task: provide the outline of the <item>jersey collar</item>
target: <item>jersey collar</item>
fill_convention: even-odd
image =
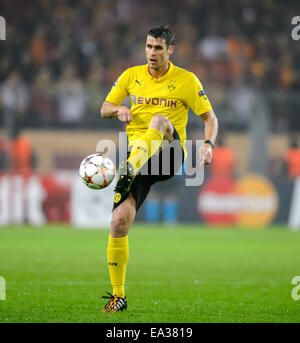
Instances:
[[[157,79],[153,77],[150,73],[148,68],[148,64],[146,64],[146,73],[149,78],[154,81],[159,82],[166,79],[172,72],[173,70],[174,65],[173,64],[171,61],[167,61],[169,62],[169,68],[166,74],[164,74],[161,78]]]

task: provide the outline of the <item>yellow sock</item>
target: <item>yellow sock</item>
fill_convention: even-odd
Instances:
[[[120,297],[125,298],[125,280],[126,270],[128,259],[129,254],[128,243],[128,235],[124,237],[118,238],[114,238],[109,234],[108,246],[107,253],[108,264],[111,283],[113,287],[113,293]]]
[[[136,174],[148,160],[158,149],[163,139],[163,134],[158,130],[154,128],[149,128],[144,135],[140,138],[131,142],[130,145],[132,148],[129,158],[127,159],[132,165]]]

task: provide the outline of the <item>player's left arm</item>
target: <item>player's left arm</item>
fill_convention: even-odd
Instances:
[[[200,81],[194,73],[189,73],[189,82],[186,88],[186,102],[196,115],[199,115],[204,120],[205,126],[205,140],[210,142],[206,143],[201,147],[199,152],[201,160],[201,164],[210,164],[212,160],[213,152],[213,148],[217,134],[218,130],[218,121],[207,96]]]
[[[202,114],[201,117],[204,121],[205,125],[205,141],[210,141],[206,143],[205,142],[203,147],[201,147],[199,153],[203,164],[209,164],[212,162],[213,152],[213,146],[214,146],[217,135],[218,129],[218,121],[216,116],[213,110],[212,109]]]

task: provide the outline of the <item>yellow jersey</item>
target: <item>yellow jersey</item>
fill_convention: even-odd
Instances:
[[[186,137],[186,128],[188,117],[188,111],[190,107],[196,115],[200,115],[212,109],[210,102],[204,91],[201,83],[194,73],[185,70],[174,65],[169,60],[169,68],[166,74],[158,79],[151,76],[148,69],[148,64],[134,67],[127,69],[116,81],[105,100],[118,106],[121,105],[125,98],[129,95],[131,104],[132,121],[127,125],[126,130],[129,142],[141,137],[149,127],[152,117],[156,114],[161,114],[167,117],[173,124],[179,135],[181,144],[185,151],[184,144]]]

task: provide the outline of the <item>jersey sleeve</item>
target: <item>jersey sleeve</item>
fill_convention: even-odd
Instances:
[[[212,110],[212,107],[208,98],[205,92],[201,83],[195,74],[191,73],[192,75],[189,85],[189,87],[187,87],[188,92],[187,93],[187,104],[193,111],[196,115],[200,115]]]
[[[125,98],[129,95],[128,90],[128,86],[129,84],[130,72],[128,68],[126,71],[122,73],[118,79],[115,82],[112,88],[107,96],[105,100],[112,103],[117,106],[121,105]]]

